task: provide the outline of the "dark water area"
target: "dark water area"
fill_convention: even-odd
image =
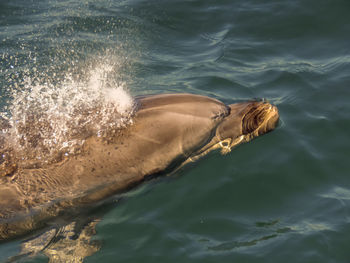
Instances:
[[[59,254],[69,255],[74,243],[82,251],[84,262],[325,262],[349,262],[350,210],[350,139],[350,102],[350,1],[293,1],[242,1],[141,1],[137,0],[111,1],[42,0],[38,1],[0,0],[0,111],[6,112],[13,101],[13,91],[31,87],[34,83],[50,87],[61,84],[70,76],[75,79],[85,79],[96,66],[112,65],[112,69],[106,73],[109,83],[122,83],[133,96],[158,93],[185,92],[209,96],[229,103],[263,97],[277,106],[281,115],[280,125],[275,131],[236,148],[230,154],[222,156],[216,151],[172,176],[150,182],[130,192],[124,197],[73,220],[76,225],[63,227],[56,235],[57,246],[49,246],[43,241],[37,245],[31,243],[32,250],[24,250],[24,244],[33,237],[28,236],[0,244],[0,261],[27,262],[56,262]]]

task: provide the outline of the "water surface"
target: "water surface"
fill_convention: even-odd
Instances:
[[[228,103],[256,98],[264,98],[277,105],[282,116],[278,130],[239,147],[226,156],[213,153],[170,178],[159,179],[132,191],[128,195],[90,213],[88,222],[82,222],[86,215],[76,219],[78,226],[91,248],[91,256],[85,258],[85,262],[327,262],[348,262],[350,258],[348,246],[350,233],[349,129],[350,35],[350,3],[346,1],[294,1],[255,1],[251,0],[225,1],[142,1],[138,0],[112,1],[43,0],[39,1],[1,0],[0,8],[0,110],[7,113],[16,100],[15,91],[31,92],[35,86],[45,87],[42,91],[66,88],[75,94],[84,94],[91,80],[99,87],[122,87],[133,96],[169,92],[187,92],[210,96]],[[21,244],[28,236],[17,240],[0,244],[0,262],[21,253]],[[40,252],[33,257],[24,256],[12,258],[21,262],[48,262],[48,256],[62,249],[62,243],[50,251]],[[70,224],[60,231],[65,238],[75,231]],[[67,103],[75,103],[81,97],[71,96]],[[67,244],[72,244],[74,238],[68,238]],[[101,75],[93,75],[98,69]]]

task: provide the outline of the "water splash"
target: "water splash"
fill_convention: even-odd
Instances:
[[[125,82],[116,82],[110,75],[117,74],[115,65],[101,64],[92,68],[85,77],[74,76],[73,74],[67,74],[62,81],[55,82],[51,81],[43,82],[33,81],[30,77],[26,77],[23,83],[23,88],[13,90],[11,95],[13,98],[6,111],[0,114],[0,163],[7,166],[11,163],[21,161],[45,163],[55,160],[60,156],[77,153],[88,137],[94,135],[102,137],[106,137],[131,123],[134,107],[133,99],[128,93]]]

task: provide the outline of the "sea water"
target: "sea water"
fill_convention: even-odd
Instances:
[[[0,244],[0,261],[39,262],[56,261],[66,255],[65,260],[90,262],[349,262],[350,210],[349,118],[350,78],[350,1],[297,1],[293,0],[279,1],[211,1],[205,0],[179,1],[45,0],[40,1],[2,0],[0,4],[0,88],[1,136],[25,158],[30,156],[41,161],[54,156],[58,150],[70,155],[89,135],[107,136],[109,130],[125,127],[131,123],[135,96],[174,92],[186,92],[208,96],[230,103],[262,97],[278,106],[281,118],[279,127],[274,131],[236,149],[224,156],[214,152],[171,177],[150,182],[70,222],[61,223],[41,235],[26,237]],[[28,139],[40,129],[42,145],[32,145]],[[42,126],[33,126],[33,115]],[[77,140],[77,133],[85,135]]]

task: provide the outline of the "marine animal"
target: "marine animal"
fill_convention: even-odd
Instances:
[[[276,107],[264,101],[252,101],[227,105],[215,99],[203,96],[190,94],[163,94],[143,97],[135,99],[136,109],[132,124],[125,128],[119,130],[106,138],[91,136],[87,138],[78,153],[61,159],[57,162],[31,166],[20,165],[10,160],[2,160],[0,168],[0,240],[12,238],[46,226],[50,220],[66,213],[74,212],[78,208],[83,208],[89,205],[98,203],[113,195],[127,191],[143,182],[155,177],[172,173],[187,163],[194,161],[211,151],[219,148],[223,154],[230,152],[233,147],[273,130],[278,123],[279,115]]]

